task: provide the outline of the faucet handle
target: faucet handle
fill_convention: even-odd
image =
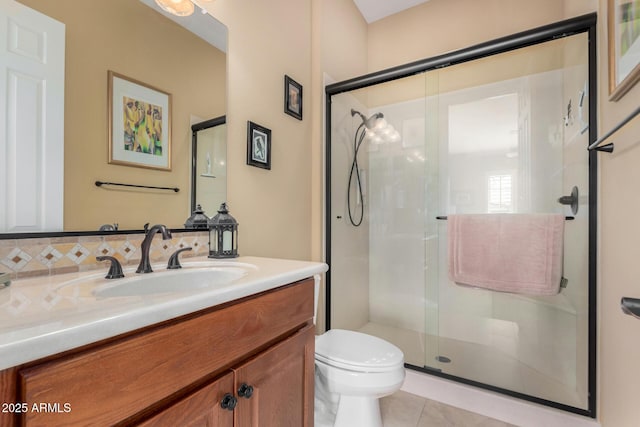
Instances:
[[[185,251],[189,251],[192,250],[192,247],[184,247],[174,252],[169,259],[167,269],[177,269],[182,268],[179,261],[179,254]]]
[[[9,273],[1,273],[0,271],[0,288],[4,287],[8,287],[11,283],[11,277]]]
[[[125,277],[120,263],[115,257],[109,256],[97,256],[96,259],[98,261],[102,261],[109,260],[111,263],[109,270],[105,278],[110,279],[115,279]]]

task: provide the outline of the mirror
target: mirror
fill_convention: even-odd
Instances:
[[[223,116],[192,125],[192,184],[191,209],[193,213],[199,204],[202,210],[210,217],[214,216],[222,203],[226,201],[227,176],[226,169],[226,117]]]
[[[191,124],[212,117],[223,117],[226,112],[226,27],[208,14],[202,14],[199,8],[190,17],[176,17],[161,11],[152,0],[55,0],[21,0],[17,2],[65,24],[64,133],[64,213],[63,232],[96,231],[103,225],[117,223],[120,230],[139,230],[149,221],[166,224],[170,228],[181,228],[191,213]],[[108,95],[107,74],[110,70],[171,94],[170,117],[170,170],[156,170],[128,165],[109,164],[109,144],[107,107]],[[179,188],[178,192],[139,188],[96,186],[95,181],[102,181],[162,187]],[[217,190],[226,199],[226,186]],[[15,231],[8,230],[12,237],[16,237]]]

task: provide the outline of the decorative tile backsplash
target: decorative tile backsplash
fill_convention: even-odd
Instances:
[[[144,234],[119,234],[117,235],[56,237],[51,238],[17,239],[0,240],[0,272],[8,272],[14,280],[19,278],[76,272],[103,268],[108,269],[108,263],[96,261],[96,256],[107,255],[116,257],[123,265],[134,265],[140,262],[140,245],[144,238]],[[150,252],[151,262],[167,261],[173,252],[184,247],[191,247],[192,251],[186,251],[181,254],[183,258],[208,254],[209,231],[190,231],[188,232],[174,232],[171,240],[162,240],[160,236],[154,238]]]

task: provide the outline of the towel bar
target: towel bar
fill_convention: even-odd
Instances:
[[[608,144],[601,146],[600,144],[606,140],[629,122],[640,113],[640,106],[607,133],[592,144],[588,146],[588,150],[604,151],[609,153],[613,152],[614,147],[613,143]]]
[[[622,297],[621,302],[621,308],[624,313],[640,319],[640,299],[626,297]]]
[[[449,218],[446,216],[436,216],[436,219],[439,220],[446,220]],[[575,218],[576,217],[570,216],[565,216],[565,220],[574,220]]]
[[[170,190],[176,192],[180,192],[179,188],[175,187],[166,187],[152,186],[132,184],[121,183],[109,182],[99,181],[95,181],[95,185],[99,187],[103,185],[118,186],[132,187],[137,188],[141,188],[161,190]]]

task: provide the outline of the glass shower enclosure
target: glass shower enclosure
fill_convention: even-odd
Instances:
[[[327,281],[327,327],[360,331],[386,339],[403,350],[407,367],[593,417],[595,393],[595,159],[586,148],[596,138],[595,121],[594,15],[588,15],[439,57],[327,86],[327,205],[326,220],[327,260],[331,266]],[[448,279],[448,255],[447,214],[555,213],[565,215],[563,275],[567,280],[557,295],[545,296],[500,292],[459,285]]]

